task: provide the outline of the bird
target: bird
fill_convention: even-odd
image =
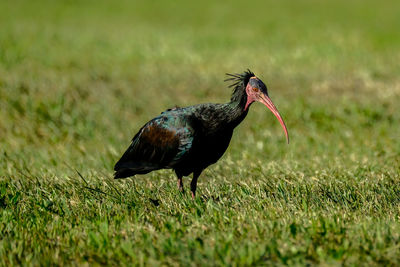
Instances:
[[[145,124],[134,136],[129,147],[114,166],[114,179],[131,177],[137,174],[144,174],[161,169],[173,169],[177,177],[178,189],[184,194],[183,176],[193,175],[190,185],[192,198],[195,199],[198,179],[203,170],[220,159],[228,147],[234,130],[245,118],[248,113],[250,105],[255,102],[259,102],[265,105],[276,117],[283,128],[288,144],[289,142],[289,135],[284,121],[278,110],[269,97],[267,87],[253,72],[248,69],[242,73],[228,74],[225,81],[233,83],[228,86],[233,89],[230,101],[226,103],[207,103],[184,107],[176,106],[165,111]]]

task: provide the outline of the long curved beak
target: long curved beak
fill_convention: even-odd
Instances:
[[[289,143],[289,135],[285,124],[282,117],[270,98],[265,94],[261,94],[260,97],[260,99],[258,101],[265,105],[276,117],[279,121],[284,130],[288,145]]]

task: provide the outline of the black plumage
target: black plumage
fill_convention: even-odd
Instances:
[[[229,144],[235,127],[247,116],[248,106],[251,102],[260,100],[254,99],[253,93],[263,94],[267,95],[267,87],[249,70],[241,74],[226,74],[230,77],[225,81],[232,81],[233,92],[230,102],[223,104],[202,104],[181,108],[177,107],[167,110],[144,125],[134,137],[129,147],[115,166],[115,178],[123,178],[139,174],[144,174],[158,169],[169,168],[174,169],[178,178],[178,186],[183,191],[182,177],[194,173],[191,185],[192,196],[194,197],[198,178],[202,171],[210,165],[216,162],[225,152]]]

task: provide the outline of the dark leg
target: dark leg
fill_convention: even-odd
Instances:
[[[180,192],[184,193],[183,180],[182,181],[183,176],[179,171],[175,170],[176,176],[177,174],[178,182],[179,183],[177,183],[179,191],[182,191]]]
[[[182,176],[178,176],[178,189],[183,193],[184,193],[184,189],[183,184]]]
[[[193,174],[193,178],[191,182],[191,187],[192,199],[195,199],[196,190],[197,186],[197,182],[199,175],[200,177],[201,171],[195,171]]]

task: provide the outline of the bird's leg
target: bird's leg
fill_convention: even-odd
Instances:
[[[196,190],[197,186],[197,180],[201,173],[201,171],[195,171],[193,174],[193,178],[191,182],[191,187],[192,199],[195,199]]]
[[[178,175],[178,186],[179,192],[180,190],[183,194],[184,192],[183,182],[182,178],[184,178],[180,175],[179,177]]]

